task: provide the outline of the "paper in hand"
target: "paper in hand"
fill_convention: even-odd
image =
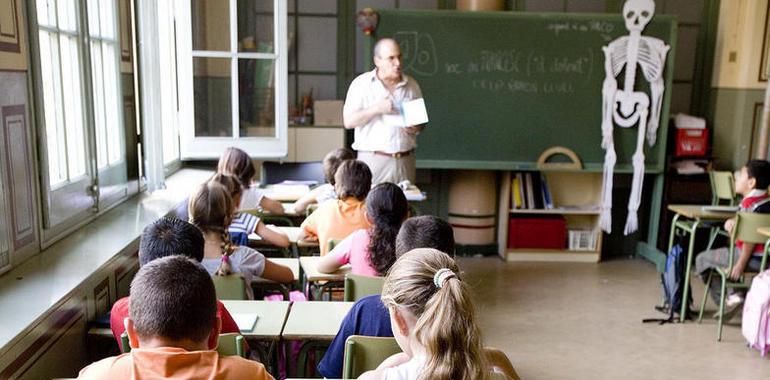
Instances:
[[[399,113],[387,114],[383,114],[382,119],[385,124],[391,126],[403,128],[424,124],[428,122],[428,118],[423,97],[414,100],[402,102],[397,107]]]

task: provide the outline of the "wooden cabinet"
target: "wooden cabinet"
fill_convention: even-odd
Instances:
[[[562,261],[597,262],[601,259],[602,233],[599,227],[599,209],[602,181],[602,172],[545,170],[540,172],[546,180],[553,202],[553,209],[517,209],[512,206],[512,182],[516,172],[504,172],[501,184],[498,215],[498,248],[502,257],[508,261]],[[563,249],[519,248],[508,248],[509,224],[512,218],[537,215],[548,216],[563,216],[566,222],[567,236]],[[586,249],[570,249],[570,235],[574,237],[581,236],[594,244],[582,244]]]
[[[338,148],[344,147],[345,141],[345,129],[341,126],[309,126],[291,125],[288,129],[288,154],[285,161],[290,162],[306,162],[321,161],[326,154],[331,151]]]

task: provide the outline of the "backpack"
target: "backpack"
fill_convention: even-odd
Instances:
[[[666,259],[666,263],[664,271],[661,275],[661,280],[663,291],[664,304],[654,308],[669,315],[667,319],[656,318],[644,319],[642,323],[655,322],[662,324],[675,321],[674,314],[681,312],[683,293],[686,286],[691,286],[685,277],[687,255],[680,240],[677,243],[673,245]],[[692,292],[688,292],[688,310],[692,299],[691,296]]]
[[[742,330],[743,336],[747,339],[749,347],[758,349],[764,358],[770,348],[770,317],[768,313],[770,313],[770,270],[766,270],[754,278],[750,289],[746,297],[744,305],[742,321]]]

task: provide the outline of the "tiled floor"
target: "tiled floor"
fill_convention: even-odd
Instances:
[[[659,277],[653,265],[641,260],[617,260],[595,264],[547,263],[506,263],[494,258],[460,258],[459,262],[475,292],[482,330],[487,345],[498,347],[508,354],[522,379],[770,379],[770,358],[761,358],[758,352],[747,348],[742,337],[738,318],[725,328],[722,342],[717,342],[715,320],[709,318],[699,325],[693,322],[682,324],[642,324],[641,319],[664,316],[653,309],[661,297]],[[697,279],[694,283],[695,301],[699,303],[703,287]],[[708,304],[712,312],[715,306]]]

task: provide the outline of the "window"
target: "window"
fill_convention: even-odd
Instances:
[[[105,0],[35,0],[32,20],[33,54],[37,120],[40,130],[43,159],[45,201],[44,224],[49,233],[55,234],[68,228],[125,197],[127,193],[125,153],[119,67],[119,42],[117,24],[117,1]]]
[[[287,13],[285,0],[272,0],[272,13],[258,9],[264,6],[265,1],[249,0],[231,0],[227,2],[210,0],[177,1],[177,36],[178,58],[180,147],[182,159],[217,158],[226,147],[234,145],[242,148],[255,157],[277,157],[286,156],[288,115],[287,102]]]

